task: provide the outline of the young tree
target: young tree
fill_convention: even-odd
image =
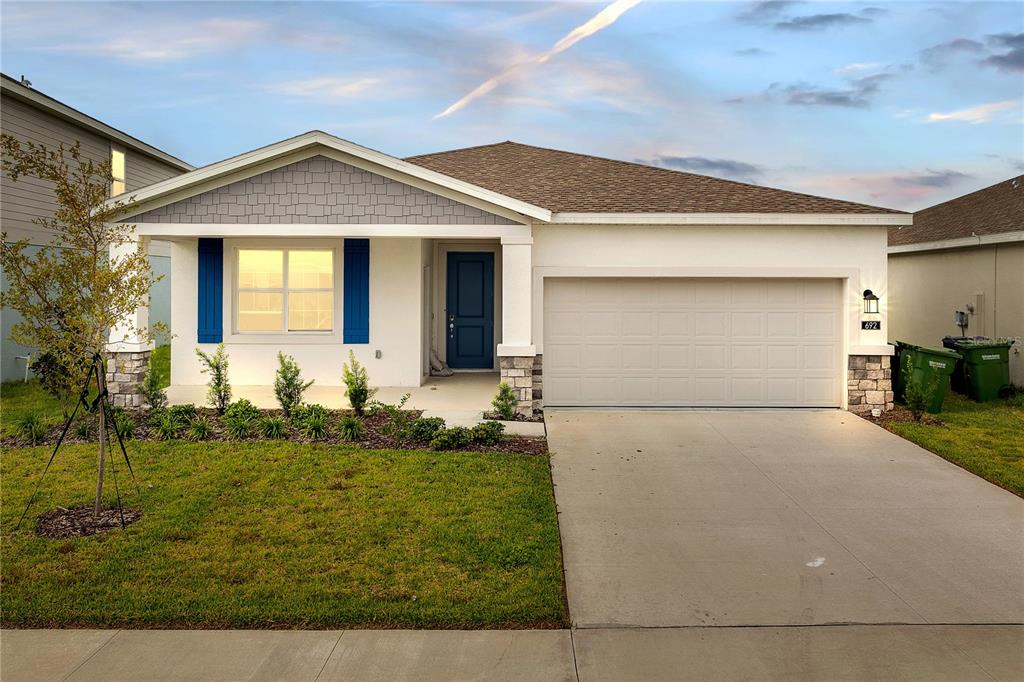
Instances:
[[[37,349],[54,373],[45,384],[60,399],[66,416],[86,378],[94,355],[103,358],[112,329],[143,337],[150,335],[147,329],[128,329],[124,325],[140,306],[146,305],[154,279],[142,244],[135,245],[134,225],[114,222],[128,204],[120,200],[108,202],[112,178],[109,162],[98,163],[83,157],[78,142],[68,150],[62,145],[53,149],[4,134],[0,137],[4,173],[15,182],[24,175],[41,179],[52,185],[57,209],[52,216],[32,220],[54,235],[50,243],[34,253],[28,253],[28,240],[9,243],[4,231],[0,261],[9,289],[0,295],[0,305],[16,310],[23,318],[12,327],[12,340]],[[97,515],[101,503],[106,433],[101,409],[99,472],[96,500]]]
[[[0,136],[5,172],[13,181],[27,175],[48,181],[53,187],[57,207],[52,217],[36,218],[32,221],[54,234],[49,244],[30,254],[27,240],[9,243],[4,232],[0,262],[8,281],[8,290],[0,295],[0,304],[18,311],[23,319],[12,328],[11,338],[18,343],[36,348],[66,376],[53,389],[67,412],[85,378],[92,356],[105,352],[111,328],[132,317],[137,308],[147,304],[151,286],[158,278],[153,277],[143,245],[134,247],[134,225],[114,222],[127,204],[119,199],[107,204],[112,179],[109,163],[97,163],[83,157],[78,143],[66,150],[62,145],[54,150],[28,141],[23,144],[8,134]],[[124,332],[148,336],[149,330],[128,329]]]

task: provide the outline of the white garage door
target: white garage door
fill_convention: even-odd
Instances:
[[[838,407],[845,373],[841,371],[841,284],[839,280],[594,278],[546,280],[543,361],[543,397],[548,406],[761,406]]]

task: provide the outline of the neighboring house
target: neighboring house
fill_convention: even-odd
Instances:
[[[420,386],[435,355],[457,371],[497,370],[517,390],[523,411],[535,405],[826,407],[884,408],[891,404],[884,295],[879,313],[864,317],[864,290],[885,288],[887,229],[912,222],[903,212],[510,142],[400,159],[315,131],[231,158],[133,192],[136,203],[124,219],[137,224],[140,239],[172,239],[172,385],[205,384],[194,349],[224,342],[229,354],[234,385],[272,384],[279,349],[296,357],[306,377],[328,385],[340,385],[341,366],[352,349],[378,385]],[[124,343],[118,353],[146,352],[145,343]]]
[[[890,341],[902,340],[920,345],[940,346],[943,336],[962,334],[954,315],[959,311],[967,314],[966,334],[1017,339],[1010,353],[1011,382],[1024,387],[1024,362],[1020,356],[1024,333],[1024,176],[1019,176],[989,187],[914,213],[913,226],[891,228],[889,236],[889,279]]]
[[[0,74],[0,129],[23,143],[28,141],[54,148],[63,143],[66,149],[80,141],[83,157],[98,162],[112,162],[113,175],[118,176],[112,187],[112,195],[135,190],[193,169],[190,165],[78,111],[6,75]],[[0,183],[0,226],[10,242],[27,239],[34,249],[51,242],[53,235],[32,221],[36,218],[51,217],[56,206],[50,182],[24,176],[15,184],[4,174]],[[150,252],[153,271],[165,277],[154,288],[151,295],[154,320],[170,324],[170,271],[169,244],[153,241]],[[11,328],[21,318],[14,310],[3,309],[2,314],[2,339],[0,343],[0,380],[7,381],[24,378],[25,362],[17,357],[27,355],[31,351],[10,341]]]

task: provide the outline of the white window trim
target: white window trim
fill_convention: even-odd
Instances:
[[[343,240],[278,240],[238,239],[225,241],[224,285],[224,330],[231,330],[224,337],[225,343],[278,345],[285,344],[308,344],[341,343],[343,322],[342,298],[343,272]],[[287,323],[287,250],[330,250],[333,255],[333,329],[329,331],[318,331],[240,332],[237,325],[238,295],[238,254],[239,250],[280,250],[284,252],[285,268],[283,282],[285,326]]]

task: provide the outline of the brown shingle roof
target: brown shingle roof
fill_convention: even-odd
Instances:
[[[870,214],[903,212],[840,200],[826,198],[645,165],[509,142],[408,157],[407,161],[502,194],[557,212],[660,213],[852,213]]]
[[[1024,230],[1024,174],[980,190],[917,212],[913,215],[913,225],[889,230],[889,246],[895,246]]]

